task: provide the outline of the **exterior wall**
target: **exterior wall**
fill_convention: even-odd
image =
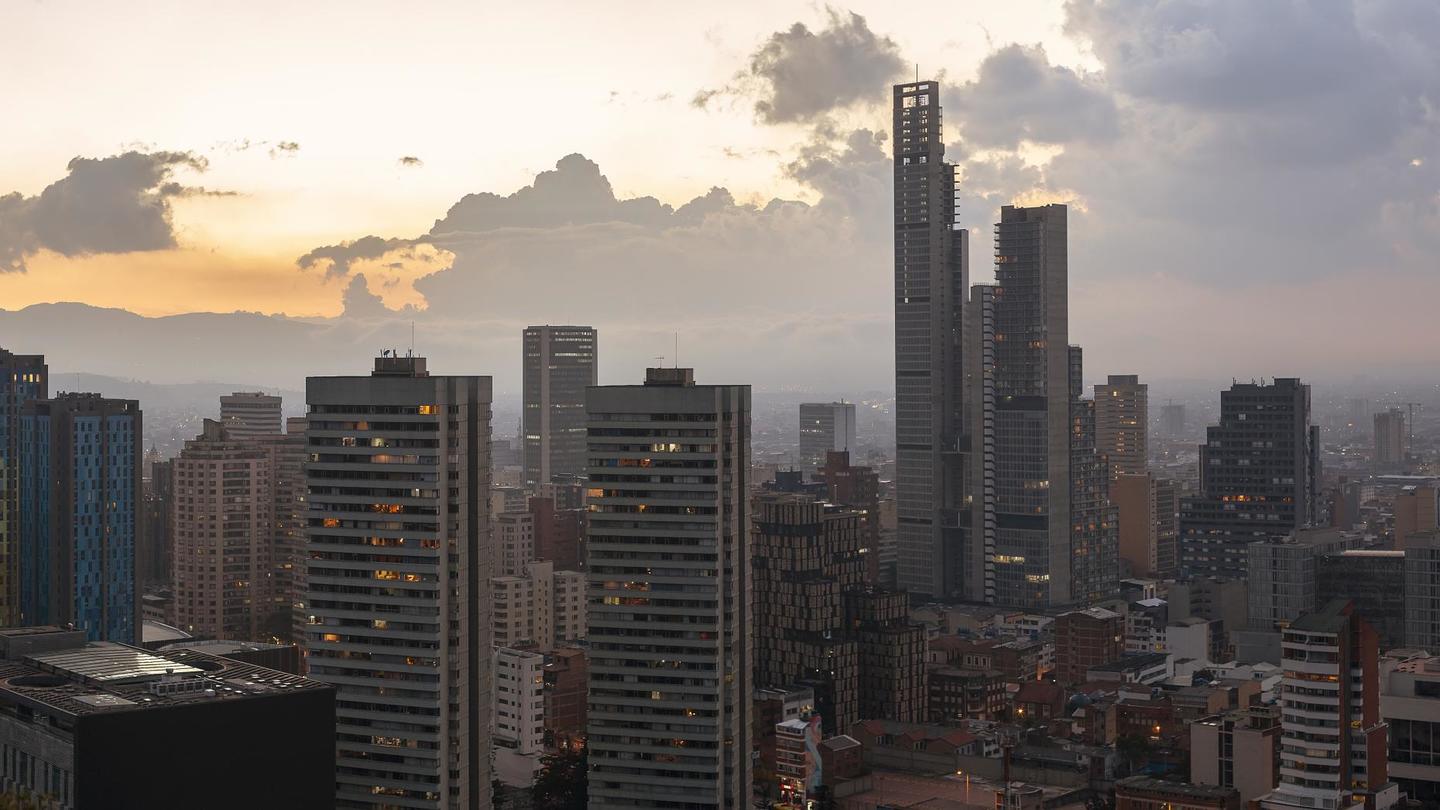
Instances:
[[[490,801],[490,664],[482,657],[490,647],[490,525],[489,521],[491,384],[488,377],[427,377],[423,358],[377,358],[375,375],[365,377],[314,377],[307,379],[308,501],[307,643],[311,678],[337,686],[337,808],[374,808],[399,804],[409,807],[488,808]]]
[[[798,457],[801,467],[813,471],[824,465],[828,452],[853,450],[856,446],[855,404],[838,402],[834,403],[803,403],[799,405]]]
[[[494,706],[492,715],[494,726],[494,745],[523,755],[539,754],[544,748],[544,656],[537,653],[498,647],[493,654],[494,678]]]
[[[495,573],[501,576],[522,576],[526,565],[536,559],[535,552],[534,516],[528,512],[508,512],[495,515],[494,520],[496,562]]]
[[[282,397],[273,395],[267,395],[262,392],[237,392],[220,397],[220,421],[232,438],[238,440],[246,440],[283,433],[282,418]]]
[[[585,444],[585,389],[597,383],[598,351],[598,333],[592,326],[545,326],[526,327],[523,334],[522,392],[523,399],[521,448],[525,482],[533,487],[547,483],[557,476],[582,475],[586,467]]]
[[[1072,611],[1057,618],[1055,623],[1056,677],[1058,682],[1065,685],[1080,683],[1086,680],[1089,668],[1119,660],[1124,652],[1124,626],[1122,617],[1110,611],[1096,608],[1089,611]]]
[[[20,462],[21,410],[26,401],[48,399],[48,368],[43,355],[18,355],[0,348],[0,626],[14,626],[20,622],[20,564],[21,530],[20,493],[21,489]]]
[[[1141,475],[1146,473],[1148,454],[1148,385],[1141,383],[1136,375],[1110,375],[1106,384],[1094,386],[1094,398],[1096,410],[1096,451],[1108,464],[1112,477],[1122,475]]]

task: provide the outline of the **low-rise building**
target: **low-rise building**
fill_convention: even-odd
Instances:
[[[1132,776],[1117,781],[1115,785],[1115,810],[1240,810],[1243,803],[1236,789],[1217,786],[1188,784],[1168,781],[1146,776]]]
[[[1278,706],[1256,706],[1203,718],[1190,725],[1190,779],[1193,784],[1233,788],[1238,791],[1241,801],[1247,803],[1274,789],[1278,783],[1280,760],[1280,712]]]
[[[1432,806],[1440,803],[1440,658],[1416,651],[1395,651],[1380,660],[1380,692],[1381,714],[1389,727],[1388,773],[1408,799]]]

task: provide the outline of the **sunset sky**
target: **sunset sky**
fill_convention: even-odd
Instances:
[[[139,352],[222,350],[208,369],[195,370],[184,353],[145,362],[85,353],[73,336],[47,335],[46,319],[13,312],[36,303],[76,302],[149,316],[245,311],[306,318],[305,345],[261,383],[291,383],[337,346],[391,338],[413,320],[436,354],[468,369],[512,375],[523,323],[577,321],[600,325],[607,358],[631,366],[654,354],[659,337],[681,330],[717,375],[853,388],[888,385],[890,325],[888,90],[907,76],[942,77],[949,158],[961,164],[974,281],[989,276],[989,227],[1006,201],[1071,203],[1071,341],[1086,344],[1087,375],[1327,375],[1415,369],[1431,363],[1440,262],[1440,6],[1425,0],[1360,0],[1319,4],[1241,0],[1037,0],[1019,2],[793,4],[252,2],[199,13],[193,2],[11,2],[0,13],[0,102],[8,114],[0,149],[0,311],[0,346],[51,353],[68,370],[102,371],[107,362],[137,376],[174,380],[267,373],[224,352],[233,323],[135,320]],[[260,331],[293,327],[286,319],[266,319]],[[753,370],[753,351],[764,350],[771,364]]]

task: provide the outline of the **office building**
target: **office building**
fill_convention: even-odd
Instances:
[[[21,624],[72,625],[86,632],[88,639],[135,643],[139,636],[140,596],[135,566],[143,499],[143,425],[139,402],[77,393],[28,402],[21,407],[19,447],[20,498]]]
[[[856,409],[853,403],[835,402],[831,403],[803,403],[799,405],[799,423],[798,444],[799,466],[806,470],[814,471],[824,464],[828,453],[836,451],[853,451],[856,447]]]
[[[1263,810],[1286,810],[1299,807],[1310,808],[1385,810],[1398,802],[1399,790],[1387,775],[1387,726],[1381,715],[1379,693],[1379,655],[1375,632],[1349,602],[1334,599],[1323,608],[1300,617],[1284,631],[1282,645],[1283,678],[1280,699],[1282,721],[1279,787],[1256,800]]]
[[[174,461],[154,459],[148,464],[149,472],[143,479],[144,513],[142,524],[142,540],[137,551],[137,576],[143,588],[168,587],[171,582],[173,535],[173,517],[171,513],[174,502]]]
[[[1376,631],[1380,650],[1385,651],[1405,646],[1405,617],[1407,607],[1405,585],[1405,552],[1396,550],[1354,549],[1317,557],[1315,589],[1317,602],[1327,599],[1344,599],[1352,602],[1357,610]]]
[[[832,451],[826,455],[825,463],[815,476],[825,484],[826,497],[830,502],[860,512],[862,519],[862,544],[866,558],[866,583],[891,589],[895,588],[895,574],[896,554],[893,533],[882,531],[881,482],[878,474],[873,468],[853,465],[848,451]]]
[[[1410,535],[1405,541],[1404,550],[1405,645],[1411,648],[1429,650],[1440,650],[1440,530]]]
[[[1412,535],[1432,531],[1440,527],[1440,488],[1433,484],[1417,484],[1402,487],[1395,497],[1393,507],[1395,548],[1403,549],[1405,540]]]
[[[195,636],[252,641],[262,639],[262,630],[275,612],[275,504],[273,496],[273,468],[269,455],[258,443],[235,438],[223,422],[205,419],[202,433],[187,442],[174,462],[175,494],[172,517],[175,533],[172,579],[174,590],[172,607],[176,626]],[[288,605],[282,625],[290,623]]]
[[[1253,542],[1246,548],[1248,576],[1247,586],[1248,608],[1247,628],[1254,631],[1273,632],[1282,630],[1299,617],[1314,610],[1317,604],[1316,587],[1317,552],[1312,545],[1286,540]]]
[[[1066,686],[1085,682],[1089,668],[1116,662],[1125,654],[1125,620],[1120,614],[1100,607],[1062,613],[1055,621],[1055,640],[1056,682]]]
[[[1084,399],[1080,349],[1068,345],[1067,280],[1067,210],[1062,204],[1029,208],[1003,206],[995,240],[996,285],[977,285],[971,293],[966,339],[970,372],[970,478],[975,506],[970,513],[973,542],[968,545],[967,584],[973,599],[1009,606],[1043,608],[1086,603],[1111,595],[1117,587],[1118,537],[1103,465],[1095,452],[1095,402]]]
[[[1316,519],[1320,470],[1318,429],[1310,425],[1310,388],[1293,378],[1276,378],[1271,384],[1237,383],[1221,394],[1220,423],[1207,429],[1207,443],[1200,448],[1200,494],[1182,499],[1180,526],[1181,566],[1186,575],[1239,580],[1245,579],[1246,547],[1254,542],[1283,538],[1295,530],[1313,525]]]
[[[859,656],[856,642],[845,623],[844,594],[865,588],[860,515],[853,511],[796,494],[767,494],[756,497],[752,555],[754,617],[755,683],[758,688],[787,688],[803,682],[817,690],[817,705],[829,734],[839,733],[859,718]]]
[[[1185,405],[1171,402],[1162,406],[1160,418],[1160,429],[1161,435],[1170,440],[1184,439],[1187,434],[1187,421]]]
[[[1374,414],[1374,436],[1373,467],[1376,473],[1393,473],[1402,471],[1405,465],[1406,435],[1407,423],[1405,412],[1397,408],[1391,408],[1384,412]]]
[[[369,376],[310,377],[307,381],[308,499],[307,644],[310,677],[337,686],[336,808],[488,808],[490,804],[490,622],[489,475],[491,384],[490,377],[428,375],[424,357],[381,356]]]
[[[1172,578],[1178,573],[1178,503],[1175,482],[1146,472],[1136,475],[1122,474],[1111,481],[1109,491],[1117,515],[1119,556],[1131,576],[1154,578]]]
[[[1251,706],[1204,718],[1189,725],[1190,747],[1190,780],[1193,784],[1235,788],[1242,802],[1247,803],[1273,790],[1279,782],[1281,717],[1277,706]]]
[[[1389,727],[1388,772],[1406,798],[1428,808],[1440,804],[1440,755],[1435,748],[1435,740],[1440,738],[1440,658],[1419,651],[1399,651],[1380,660],[1380,688],[1381,716]]]
[[[335,694],[331,687],[277,670],[195,650],[149,651],[113,642],[86,642],[84,633],[51,627],[0,629],[0,742],[0,791],[47,797],[40,806],[62,810],[140,810],[191,803],[219,810],[262,808],[297,810],[332,806],[335,760]],[[163,769],[157,772],[157,754],[163,749]]]
[[[494,650],[492,657],[494,683],[493,710],[495,758],[497,777],[517,787],[529,787],[540,764],[540,756],[544,751],[545,726],[544,675],[545,657],[537,652],[500,647]]]
[[[589,476],[592,488],[587,567],[589,610],[589,802],[591,809],[646,807],[730,808],[748,806],[751,793],[752,633],[749,536],[750,387],[696,384],[688,368],[651,368],[643,385],[597,386],[587,392]],[[642,760],[634,753],[650,749],[669,753]]]
[[[237,440],[246,440],[258,437],[283,433],[282,400],[280,396],[265,394],[261,392],[236,392],[220,397],[221,415],[220,421],[228,430],[230,436]]]
[[[939,82],[926,81],[896,85],[893,90],[895,306],[897,575],[900,589],[941,598],[961,596],[966,590],[965,552],[972,521],[967,500],[964,383],[960,337],[968,287],[968,231],[955,227],[956,166],[945,161]]]
[[[551,740],[551,747],[564,750],[570,747],[572,741],[585,736],[587,724],[588,669],[585,649],[577,647],[563,647],[552,652],[547,658],[543,673],[544,681],[544,706],[545,730]]]
[[[1110,375],[1106,384],[1094,386],[1094,396],[1096,415],[1096,451],[1107,462],[1111,476],[1144,474],[1147,470],[1148,448],[1148,385],[1140,383],[1137,375]]]
[[[43,355],[20,355],[0,348],[0,626],[12,626],[19,623],[20,609],[20,488],[19,453],[21,408],[27,401],[48,399],[48,368]]]
[[[523,332],[523,342],[521,451],[525,483],[532,488],[547,483],[557,476],[583,475],[586,467],[585,400],[586,387],[597,385],[598,351],[598,334],[592,326],[529,326]]]

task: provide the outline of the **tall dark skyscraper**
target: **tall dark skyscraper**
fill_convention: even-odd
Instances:
[[[963,407],[962,316],[968,290],[968,232],[955,224],[956,167],[945,161],[938,81],[897,84],[893,90],[896,406],[897,480],[897,577],[900,588],[935,597],[963,596],[965,547],[971,523],[966,496],[966,439]]]
[[[15,626],[19,620],[19,486],[18,449],[21,406],[28,400],[48,398],[48,368],[43,355],[18,355],[0,348],[0,626]]]
[[[589,632],[589,808],[740,808],[750,804],[753,671],[749,533],[750,387],[695,384],[689,368],[650,368],[644,385],[593,387],[587,393],[590,500],[587,577]]]
[[[1118,574],[1118,539],[1103,466],[1095,451],[1095,404],[1083,398],[1081,351],[1068,344],[1068,299],[1067,208],[1061,204],[1028,208],[1004,206],[996,230],[995,254],[996,284],[972,289],[966,350],[970,358],[969,414],[975,503],[967,582],[975,598],[1004,605],[1041,608],[1086,602],[1112,593]]]
[[[1239,580],[1246,578],[1247,546],[1255,541],[1280,539],[1315,522],[1320,474],[1318,429],[1310,425],[1310,388],[1294,378],[1276,378],[1272,384],[1238,383],[1221,394],[1220,424],[1207,428],[1207,442],[1200,447],[1200,495],[1182,500],[1180,524],[1181,567],[1186,575]]]
[[[143,429],[141,412],[137,401],[104,398],[97,394],[68,394],[27,403],[21,408],[19,449],[20,495],[21,624],[73,625],[91,640],[136,643],[140,635],[136,556],[143,502],[142,466]]]
[[[521,452],[526,483],[536,487],[550,482],[557,476],[583,475],[586,465],[585,398],[586,388],[597,384],[598,336],[593,326],[530,326],[524,330],[522,379],[523,397]]]

